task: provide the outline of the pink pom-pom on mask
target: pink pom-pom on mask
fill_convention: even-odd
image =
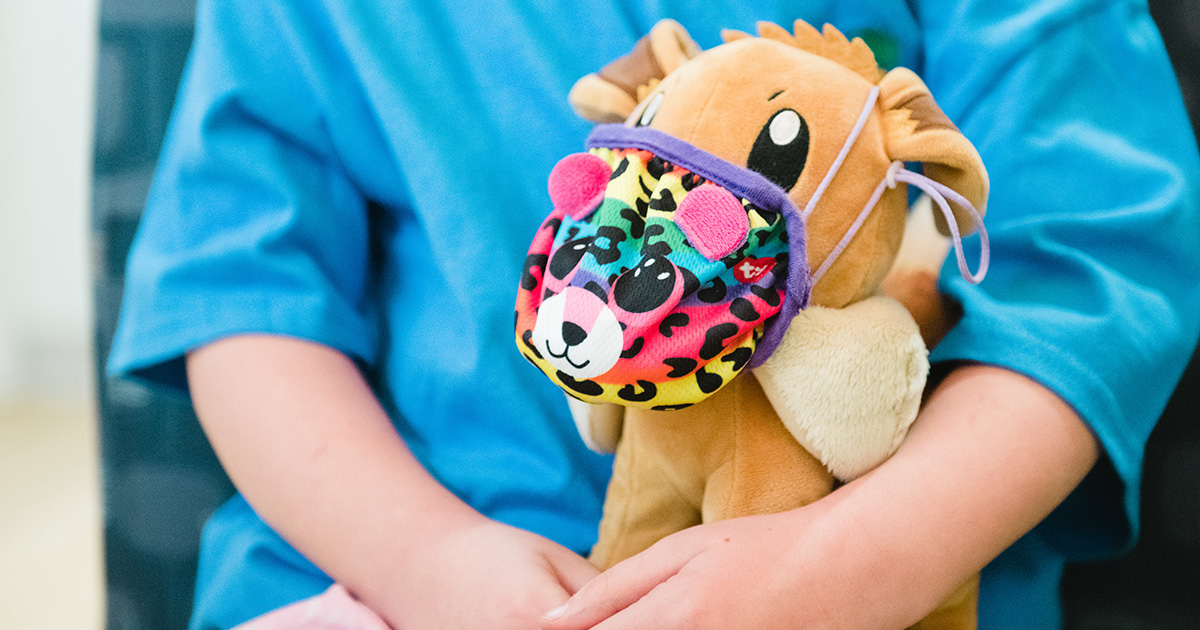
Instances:
[[[734,195],[722,188],[712,184],[706,184],[691,190],[680,203],[674,217],[676,224],[683,230],[693,247],[708,259],[714,261],[723,258],[740,247],[745,240],[749,231],[749,220],[741,203]]]
[[[608,164],[603,159],[588,153],[577,153],[566,156],[555,165],[550,174],[548,182],[549,193],[555,208],[576,219],[582,219],[598,207],[603,200],[612,171]]]

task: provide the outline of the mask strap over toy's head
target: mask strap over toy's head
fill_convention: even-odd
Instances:
[[[970,284],[979,284],[986,275],[990,259],[990,250],[988,234],[980,214],[969,200],[950,188],[921,174],[906,169],[902,161],[894,161],[857,218],[825,260],[813,274],[813,285],[819,280],[849,244],[881,197],[885,189],[894,189],[899,182],[917,186],[935,203],[945,218],[951,237],[961,276]],[[965,259],[960,232],[948,200],[967,210],[978,230],[981,241],[980,263],[977,271],[972,274]]]
[[[979,284],[986,274],[990,259],[989,240],[981,215],[967,199],[952,189],[926,176],[906,169],[902,161],[897,160],[890,165],[885,176],[875,190],[854,222],[827,257],[812,274],[811,285],[815,285],[850,243],[877,204],[885,189],[894,189],[898,182],[915,185],[931,198],[946,219],[962,277],[972,284]],[[817,203],[840,168],[875,106],[880,89],[876,85],[871,90],[856,122],[840,151],[800,215],[805,222],[815,209]],[[967,210],[979,232],[981,241],[980,265],[977,272],[971,273],[964,256],[961,237],[954,214],[946,198]]]

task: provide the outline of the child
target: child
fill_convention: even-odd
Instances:
[[[214,515],[205,532],[192,628],[227,628],[340,582],[397,629],[628,628],[906,627],[982,566],[980,628],[1058,628],[1057,581],[1066,558],[1117,552],[1134,538],[1141,447],[1197,340],[1200,229],[1196,150],[1162,46],[1142,4],[877,2],[753,7],[725,1],[668,5],[579,0],[538,9],[501,3],[200,3],[194,48],[127,277],[126,302],[110,369],[190,391],[205,430],[241,494]],[[924,77],[942,107],[979,149],[994,181],[988,217],[994,255],[988,281],[973,289],[946,273],[943,289],[963,305],[965,316],[932,356],[945,374],[901,451],[877,470],[811,506],[783,514],[722,522],[683,532],[599,577],[582,556],[593,542],[609,461],[587,451],[574,433],[562,394],[512,348],[512,304],[528,240],[548,210],[544,179],[557,159],[580,148],[588,127],[565,104],[572,81],[624,53],[655,21],[675,17],[709,48],[721,27],[749,28],[755,20],[831,22],[850,35],[868,32]]]

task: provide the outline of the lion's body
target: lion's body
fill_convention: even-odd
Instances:
[[[590,558],[602,570],[638,553],[665,536],[694,525],[737,517],[780,512],[809,504],[832,491],[834,480],[826,467],[793,439],[752,375],[742,376],[700,404],[679,411],[626,410],[623,438],[618,447],[598,541]]]

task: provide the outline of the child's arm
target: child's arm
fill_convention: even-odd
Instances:
[[[1005,369],[975,365],[957,369],[937,388],[900,450],[879,468],[810,506],[782,514],[732,520],[686,530],[668,538],[589,583],[554,620],[542,620],[546,630],[635,630],[648,627],[688,630],[777,627],[882,630],[909,627],[937,605],[950,592],[1046,516],[1079,483],[1098,458],[1099,447],[1087,427],[1060,398],[1033,381]]]
[[[187,355],[188,378],[199,419],[232,480],[263,519],[304,554],[398,628],[533,629],[541,612],[559,604],[596,573],[589,563],[572,552],[538,536],[491,521],[466,505],[435,481],[410,453],[352,361],[326,347],[295,339],[260,335],[232,337],[201,348]]]

